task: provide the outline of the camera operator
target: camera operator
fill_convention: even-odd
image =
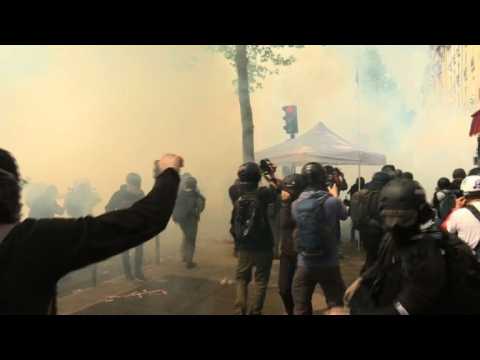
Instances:
[[[348,190],[348,185],[344,177],[344,174],[337,168],[328,165],[324,167],[327,175],[327,179],[326,182],[327,188],[331,188],[335,185],[338,192],[338,196],[340,197],[341,190],[342,191]],[[340,220],[338,220],[336,224],[336,231],[338,247],[339,255],[340,258],[343,258],[343,254],[340,247],[341,243],[341,231]]]
[[[179,181],[178,171],[183,165],[183,159],[176,155],[167,154],[154,163],[155,185],[147,196],[126,209],[114,211],[95,217],[88,216],[75,219],[27,219],[20,222],[20,188],[21,180],[15,158],[8,152],[0,148],[0,265],[0,314],[56,314],[56,285],[59,279],[70,272],[103,260],[144,243],[166,228],[174,207]]]
[[[298,230],[298,257],[297,268],[293,282],[294,311],[295,315],[312,315],[311,299],[317,283],[322,287],[330,312],[343,307],[343,294],[345,287],[340,271],[338,252],[338,230],[337,223],[341,220],[347,220],[347,210],[343,203],[338,199],[338,191],[335,184],[327,189],[327,175],[325,169],[318,163],[313,162],[305,165],[302,170],[306,183],[306,188],[292,205],[292,213]]]
[[[229,194],[234,205],[231,218],[231,233],[234,239],[238,257],[238,262],[236,272],[237,287],[236,291],[235,312],[239,315],[261,315],[268,285],[273,259],[273,237],[268,217],[268,205],[276,201],[279,192],[277,188],[278,181],[274,180],[274,176],[266,177],[271,186],[267,188],[258,186],[262,176],[262,171],[256,163],[250,161],[240,166],[237,173],[238,179],[234,188],[230,188]],[[255,296],[252,304],[248,307],[248,286],[252,279],[253,268],[255,268]]]

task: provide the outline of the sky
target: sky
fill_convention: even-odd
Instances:
[[[241,163],[241,130],[239,104],[232,81],[236,78],[234,70],[220,54],[210,51],[204,46],[1,46],[0,53],[2,80],[0,87],[0,146],[10,151],[17,157],[22,175],[34,182],[54,183],[63,195],[76,179],[88,178],[103,198],[95,212],[100,213],[111,195],[124,181],[127,173],[133,171],[142,174],[144,190],[152,186],[151,170],[153,162],[166,152],[176,152],[185,157],[186,170],[198,178],[200,188],[207,198],[207,208],[199,231],[201,236],[217,239],[226,238],[230,210],[227,188],[235,179],[237,166]],[[437,101],[424,86],[430,60],[427,46],[307,46],[302,49],[289,50],[298,60],[264,81],[263,88],[254,92],[251,99],[255,126],[255,148],[259,150],[284,141],[287,137],[283,130],[282,106],[294,104],[298,107],[299,129],[302,134],[320,121],[343,138],[386,155],[387,161],[414,173],[430,194],[438,178],[450,175],[454,167],[470,168],[476,141],[468,137],[469,113]],[[347,167],[345,172],[349,181],[353,183],[357,168]],[[369,77],[372,68],[380,70],[380,80]],[[376,91],[377,82],[390,86],[389,91]],[[378,169],[366,167],[363,171],[367,179]],[[358,71],[359,85],[354,81]]]

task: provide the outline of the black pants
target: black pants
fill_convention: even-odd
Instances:
[[[337,306],[343,306],[343,298],[345,290],[345,286],[341,275],[339,266],[323,267],[305,267],[301,266],[297,268],[294,276],[293,285],[294,311],[294,315],[312,315],[313,311],[311,302],[314,291],[317,284],[321,286],[325,296],[327,305],[329,308]]]
[[[179,224],[183,234],[182,246],[181,248],[182,258],[184,262],[188,263],[192,263],[195,250],[197,233],[198,229],[198,220],[194,218],[185,221]]]
[[[366,259],[364,264],[361,270],[361,274],[362,273],[374,264],[378,256],[378,252],[379,248],[382,238],[382,233],[373,233],[366,231],[360,230],[360,239],[364,249],[366,253]]]
[[[143,245],[140,245],[135,248],[134,266],[135,270],[135,275],[142,276],[143,276]],[[122,254],[122,259],[125,275],[128,277],[132,277],[132,272],[130,262],[129,249]]]
[[[279,293],[285,308],[287,315],[293,315],[294,311],[294,303],[292,291],[292,286],[296,268],[297,262],[297,255],[289,255],[281,254],[280,258],[279,275],[279,281],[278,285],[279,289]]]

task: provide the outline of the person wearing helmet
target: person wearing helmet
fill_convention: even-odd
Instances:
[[[480,175],[475,175],[471,176],[468,176],[462,181],[460,189],[465,196],[457,199],[455,208],[445,222],[444,228],[451,234],[457,234],[459,238],[469,245],[469,246],[475,253],[478,259],[480,259]]]
[[[145,195],[141,188],[141,177],[136,173],[129,173],[126,178],[126,183],[120,187],[120,190],[114,193],[105,208],[107,212],[128,208],[134,203],[142,199]],[[125,275],[128,280],[134,280],[135,278],[139,280],[146,280],[143,271],[143,243],[135,248],[134,266],[135,272],[133,275],[131,268],[129,249],[122,254],[122,262]]]
[[[361,243],[366,255],[364,264],[361,269],[360,273],[362,273],[372,265],[377,260],[378,251],[384,232],[378,207],[379,196],[382,189],[392,178],[385,172],[381,171],[374,174],[371,181],[365,185],[364,189],[352,196],[350,209],[352,220],[359,230]]]
[[[452,176],[453,179],[451,183],[451,189],[458,192],[458,191],[460,188],[462,182],[465,178],[467,176],[465,170],[461,168],[458,168],[453,171]]]
[[[390,164],[388,165],[384,165],[381,170],[381,172],[383,172],[387,174],[392,178],[396,177],[397,176],[397,172],[395,166]]]
[[[301,174],[292,174],[284,177],[281,194],[281,204],[279,214],[281,251],[280,258],[278,287],[280,296],[284,305],[285,311],[287,315],[293,315],[294,311],[294,302],[292,294],[292,285],[297,263],[296,238],[295,223],[292,218],[291,209],[292,202],[296,200],[305,187],[305,180]]]
[[[273,236],[268,217],[268,205],[277,200],[278,190],[273,184],[269,187],[258,187],[262,175],[260,168],[255,162],[249,162],[240,166],[237,173],[238,179],[235,186],[229,189],[229,194],[234,205],[230,222],[231,226],[230,232],[234,239],[238,260],[236,271],[236,290],[235,313],[239,315],[261,315],[266,295],[273,259]],[[255,268],[255,294],[252,304],[248,305],[248,286],[252,279],[253,268]]]
[[[297,228],[297,267],[293,281],[294,315],[312,315],[312,296],[317,284],[321,286],[324,292],[329,312],[333,312],[343,307],[343,293],[345,289],[339,266],[337,225],[338,221],[347,219],[347,209],[339,199],[337,185],[333,184],[332,188],[327,188],[327,173],[320,163],[311,162],[303,166],[302,171],[306,184],[306,188],[292,204],[292,214]]]
[[[205,198],[198,189],[197,179],[190,175],[184,178],[183,183],[180,189],[172,218],[175,223],[178,224],[183,234],[181,250],[182,260],[185,264],[187,269],[191,269],[196,267],[196,263],[193,262],[198,228],[198,224],[200,220],[200,216],[205,208]]]
[[[447,282],[447,272],[446,265],[439,239],[444,235],[434,228],[422,230],[422,225],[427,223],[433,218],[433,212],[426,200],[424,190],[418,184],[408,179],[394,179],[384,186],[380,193],[379,208],[384,228],[386,232],[381,245],[377,261],[358,279],[347,289],[345,297],[349,304],[352,314],[402,315],[440,313],[445,309]]]
[[[445,177],[441,177],[437,182],[437,186],[432,200],[432,208],[436,210],[437,223],[442,223],[451,211],[455,204],[455,195],[451,189],[451,183],[449,179]]]

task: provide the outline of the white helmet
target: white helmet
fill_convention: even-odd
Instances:
[[[473,176],[467,176],[462,182],[460,188],[464,194],[465,196],[472,195],[480,195],[480,176],[476,175],[471,175]]]

